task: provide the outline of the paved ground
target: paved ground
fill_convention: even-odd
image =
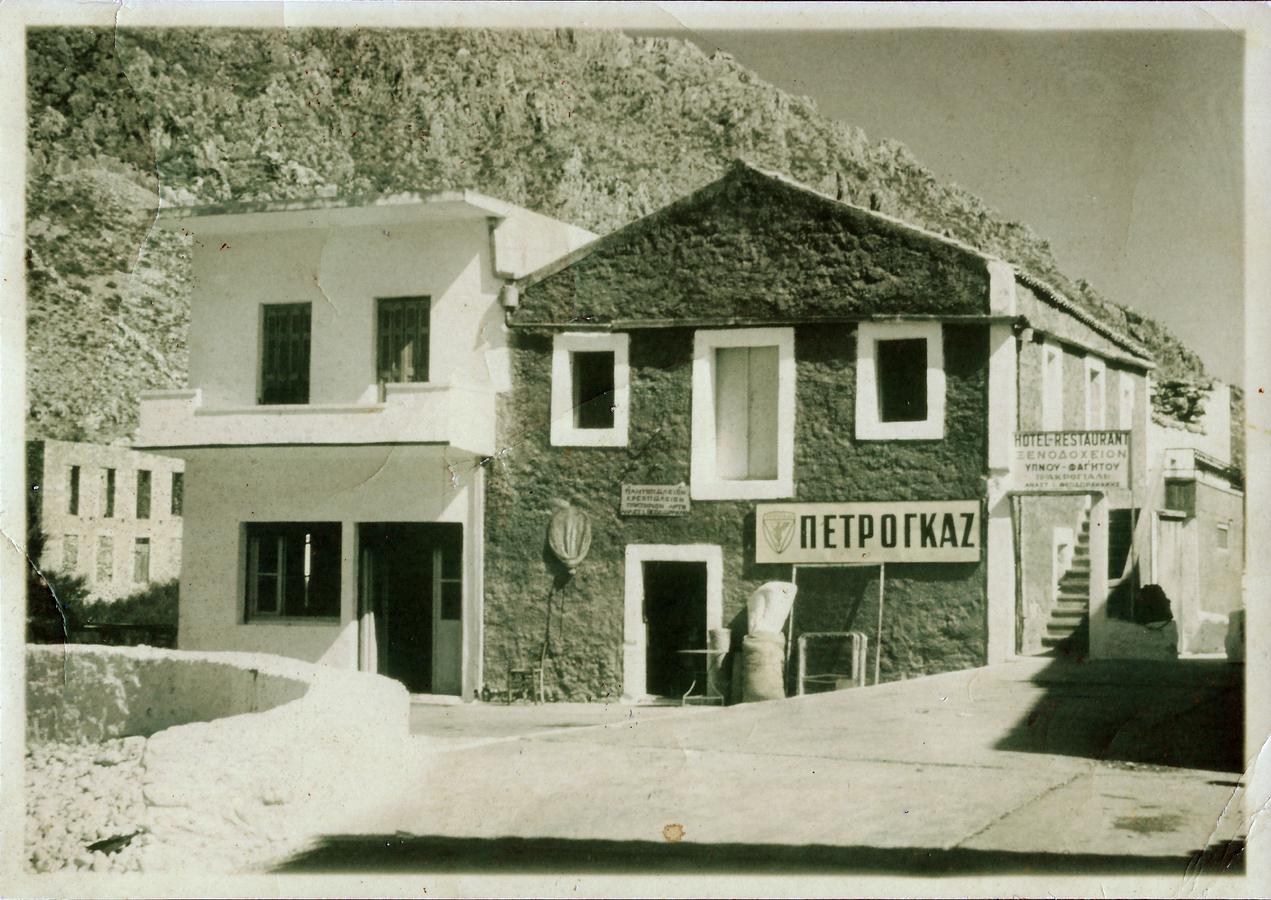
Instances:
[[[652,722],[670,715],[689,713],[694,710],[676,706],[632,706],[617,704],[557,703],[549,704],[438,704],[425,701],[412,703],[410,728],[414,734],[426,737],[431,745],[447,750],[461,749],[516,738],[543,735],[564,730],[597,726]],[[719,713],[719,707],[705,710]]]
[[[375,835],[334,836],[284,867],[290,870],[523,871],[563,867],[593,872],[638,867],[688,871],[834,871],[962,873],[1033,871],[1195,873],[1199,853],[1206,872],[1228,865],[1240,832],[1240,668],[1217,662],[1071,664],[1041,658],[873,688],[722,709],[659,709],[573,705],[414,707],[413,726],[437,752],[430,754],[414,791],[385,813]]]

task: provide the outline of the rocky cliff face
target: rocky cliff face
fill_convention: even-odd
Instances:
[[[939,182],[898,142],[869,140],[861,130],[819,115],[813,103],[764,83],[725,54],[707,55],[689,43],[604,32],[460,30],[118,31],[50,29],[29,32],[29,423],[33,437],[104,440],[128,435],[136,425],[136,393],[183,383],[189,260],[179,238],[150,230],[158,198],[180,203],[307,196],[320,191],[356,192],[466,186],[605,233],[714,179],[737,157],[995,252],[1056,284],[1099,316],[1149,346],[1157,356],[1160,380],[1207,383],[1200,360],[1158,322],[1102,299],[1090,285],[1059,273],[1046,242],[1022,224],[1004,220],[962,188]],[[1176,417],[1178,403],[1157,410]]]

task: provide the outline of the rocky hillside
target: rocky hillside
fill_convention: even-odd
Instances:
[[[128,435],[136,425],[136,392],[183,383],[189,264],[178,238],[150,232],[157,199],[181,203],[305,196],[320,191],[358,192],[467,186],[605,233],[713,179],[738,157],[833,193],[839,179],[849,198],[989,249],[1045,278],[1155,351],[1162,381],[1178,381],[1180,394],[1208,381],[1199,359],[1159,323],[1101,298],[1090,285],[1059,273],[1046,242],[1021,223],[1008,222],[958,186],[939,182],[898,142],[869,140],[859,129],[820,116],[813,103],[761,81],[725,54],[706,55],[690,43],[601,32],[458,30],[434,31],[97,31],[84,29],[29,31],[29,417],[32,436],[105,440]],[[1156,402],[1159,415],[1187,415],[1170,388]]]

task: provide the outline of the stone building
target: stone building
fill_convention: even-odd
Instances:
[[[1170,602],[1173,616],[1178,623],[1180,652],[1190,653],[1219,653],[1223,651],[1231,614],[1242,608],[1242,582],[1244,567],[1244,501],[1242,473],[1233,465],[1231,392],[1228,386],[1218,381],[1208,392],[1202,417],[1189,428],[1152,423],[1149,430],[1150,486],[1144,508],[1152,513],[1145,522],[1150,542],[1145,567],[1152,583],[1159,584]]]
[[[45,440],[27,442],[28,498],[45,541],[38,563],[43,572],[83,576],[94,599],[114,600],[143,589],[149,584],[174,579],[180,573],[182,552],[183,465],[180,460],[139,452],[126,446]]]
[[[188,388],[144,395],[137,444],[185,459],[187,484],[178,648],[268,652],[388,674],[417,692],[472,695],[482,685],[483,459],[496,452],[494,419],[502,313],[497,298],[504,284],[591,240],[591,233],[467,190],[352,199],[332,198],[177,209],[161,217],[160,225],[192,236],[192,275]]]
[[[797,583],[792,631],[863,631],[885,681],[974,666],[1079,640],[1106,618],[1117,554],[1135,540],[1128,513],[1143,485],[1149,360],[1140,345],[1100,323],[1043,283],[972,247],[740,164],[719,181],[522,279],[507,317],[513,388],[499,399],[499,447],[486,484],[485,652],[488,672],[525,666],[544,656],[550,695],[589,698],[679,693],[694,682],[693,659],[712,628],[743,630],[746,597],[773,579]],[[1109,435],[1122,486],[1095,490],[1078,477],[1036,487],[1023,437],[1042,448],[1090,432]],[[544,528],[562,502],[584,513],[590,524],[590,553],[568,579],[544,549]],[[764,531],[770,511],[774,528],[788,515],[810,564],[775,562]],[[679,498],[665,507],[623,510],[623,490]],[[904,552],[911,539],[934,552]],[[942,513],[928,522],[923,503]]]

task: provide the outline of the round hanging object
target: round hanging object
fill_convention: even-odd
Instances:
[[[548,537],[549,547],[572,575],[588,553],[591,541],[591,528],[589,519],[584,512],[568,505],[554,513],[550,521]]]

